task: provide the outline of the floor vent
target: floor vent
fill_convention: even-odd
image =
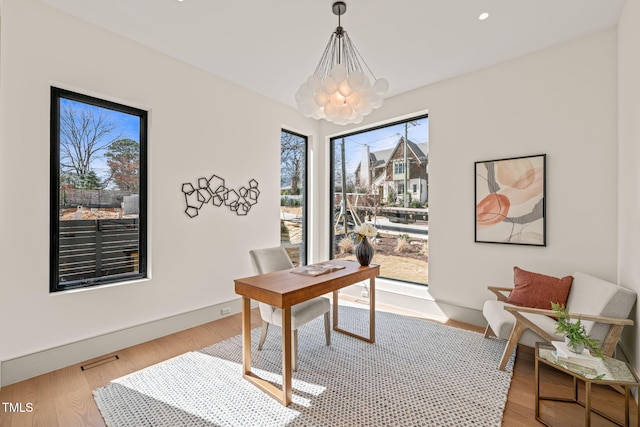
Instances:
[[[113,355],[102,359],[97,360],[87,364],[81,366],[81,370],[83,371],[115,361],[120,359],[117,355]]]

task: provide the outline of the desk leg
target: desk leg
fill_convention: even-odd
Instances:
[[[370,319],[369,337],[362,336],[345,330],[339,327],[338,305],[338,291],[333,291],[333,330],[365,341],[371,343],[375,343],[375,276],[370,278],[369,307],[369,321]]]
[[[339,295],[338,291],[334,291],[333,294],[333,317],[332,321],[333,325],[333,329],[336,330],[338,323],[338,311],[339,301],[338,295]]]
[[[282,402],[284,406],[288,406],[292,400],[292,344],[291,315],[291,307],[282,308],[282,377],[283,381],[282,386]]]
[[[251,313],[250,298],[244,297],[242,299],[242,329],[243,351],[243,374],[246,375],[250,374],[251,370]]]
[[[375,342],[375,294],[376,296],[375,287],[375,276],[370,277],[370,302],[369,306],[370,312],[370,331],[369,335],[370,339],[368,340],[372,343]]]
[[[282,310],[282,321],[283,325],[282,344],[282,387],[281,389],[251,372],[251,310],[249,298],[243,297],[242,304],[242,318],[243,368],[243,377],[277,400],[285,406],[288,406],[292,400],[292,346],[291,341],[292,337],[291,324],[291,308],[286,308]]]

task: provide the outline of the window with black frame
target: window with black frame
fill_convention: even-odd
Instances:
[[[143,278],[147,276],[147,177],[147,111],[63,89],[51,87],[51,118],[50,271],[50,291],[53,292]]]
[[[306,211],[307,191],[306,187],[307,177],[307,137],[287,130],[281,130],[281,167],[280,216],[280,224],[281,246],[286,249],[291,259],[295,265],[306,265],[307,259],[307,236]]]
[[[423,285],[428,285],[428,211],[429,207],[428,140],[428,117],[424,115],[418,117],[331,138],[331,167],[330,184],[332,193],[330,238],[332,258],[355,259],[354,248],[359,239],[354,229],[364,223],[372,223],[378,233],[371,241],[374,248],[373,263],[381,265],[381,277]]]

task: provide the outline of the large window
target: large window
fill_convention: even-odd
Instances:
[[[307,137],[282,129],[281,136],[281,166],[280,223],[281,245],[286,249],[295,265],[306,265],[307,253],[306,203],[307,197],[306,185],[307,179]]]
[[[332,156],[331,173],[332,207],[331,258],[356,259],[352,252],[357,240],[352,229],[363,222],[373,223],[379,231],[378,235],[373,241],[375,252],[373,263],[381,265],[381,277],[424,285],[428,284],[428,119],[427,115],[356,133],[346,134],[331,139]]]
[[[147,111],[52,87],[51,92],[51,138],[50,291],[52,292],[146,277],[147,254],[146,235],[146,181]]]

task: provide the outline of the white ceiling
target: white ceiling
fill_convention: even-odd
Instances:
[[[346,0],[347,12],[342,17],[342,25],[376,76],[387,78],[390,83],[388,97],[573,39],[617,25],[625,0]],[[294,94],[298,87],[314,71],[326,44],[338,21],[331,9],[332,0],[150,0],[40,0],[45,3],[143,44],[287,105],[295,106]],[[490,12],[490,17],[484,21],[477,19],[481,12]]]

